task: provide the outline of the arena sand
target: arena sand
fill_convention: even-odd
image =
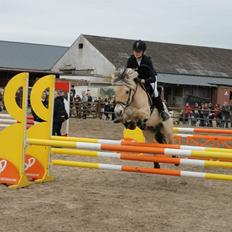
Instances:
[[[232,232],[232,182],[210,181],[199,179],[129,173],[62,167],[52,167],[52,172],[55,177],[54,182],[42,184],[35,184],[27,188],[15,190],[8,189],[4,186],[0,186],[0,231],[7,232],[90,232],[142,231],[171,232]],[[90,119],[85,120],[71,119],[71,136],[93,137],[115,139],[120,139],[123,130],[122,126],[114,124],[110,121]],[[100,159],[101,162],[119,164],[117,160]],[[84,158],[78,158],[78,160],[96,161],[96,159]],[[200,171],[200,169],[185,167],[185,171],[189,169]],[[140,165],[152,166],[152,164],[141,163]],[[137,164],[134,162],[123,162],[127,164]],[[231,173],[227,169],[224,173]]]

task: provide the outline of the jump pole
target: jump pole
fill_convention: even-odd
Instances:
[[[232,135],[232,130],[218,129],[201,128],[188,128],[174,127],[173,130],[174,133],[202,133],[219,134],[228,134]]]
[[[56,154],[80,156],[96,157],[96,158],[100,157],[105,158],[114,158],[122,160],[138,161],[147,162],[154,162],[170,164],[181,165],[190,165],[203,167],[207,168],[208,167],[218,167],[231,169],[232,167],[232,162],[211,161],[197,160],[188,159],[176,158],[171,158],[163,155],[161,156],[155,156],[140,154],[134,154],[111,152],[103,152],[99,151],[81,150],[70,149],[58,148],[51,148],[51,152],[52,154]]]
[[[152,147],[168,148],[179,149],[189,150],[204,151],[216,151],[221,152],[232,153],[232,149],[222,148],[206,147],[198,146],[178,145],[172,144],[168,144],[148,143],[141,143],[130,140],[118,140],[98,139],[93,138],[75,137],[70,137],[56,136],[52,136],[51,139],[54,140],[61,141],[80,142],[96,143],[105,144],[125,145],[133,146]]]
[[[127,152],[148,153],[155,154],[176,155],[187,157],[191,156],[198,157],[216,158],[219,159],[221,158],[226,159],[232,159],[232,154],[228,153],[217,152],[207,151],[182,150],[179,149],[163,148],[144,147],[136,146],[117,145],[107,144],[89,143],[79,142],[75,142],[57,141],[53,140],[33,139],[27,139],[27,143],[31,145],[39,145],[57,147],[71,148],[80,149],[86,149],[100,151],[106,151]]]
[[[12,117],[8,114],[0,114],[0,118],[8,118],[12,119]],[[33,116],[26,116],[28,120],[34,120]]]
[[[206,139],[217,140],[221,141],[219,140],[226,141],[232,141],[232,137],[226,136],[217,136],[207,135],[203,135],[187,134],[174,134],[174,136],[185,138],[189,138],[190,137],[196,139]]]
[[[128,172],[132,172],[148,174],[155,174],[172,176],[189,177],[193,177],[206,179],[223,180],[232,181],[232,175],[217,174],[209,173],[198,172],[186,171],[177,170],[163,169],[159,169],[135,166],[119,165],[103,164],[99,163],[79,162],[74,161],[56,160],[52,160],[52,165],[67,166],[71,167],[88,168],[97,169],[112,170]]]

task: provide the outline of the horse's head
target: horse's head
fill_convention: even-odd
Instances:
[[[122,70],[115,72],[115,74],[113,80],[113,84],[116,85],[115,96],[116,105],[114,110],[116,118],[122,118],[126,108],[131,104],[132,100],[137,88],[137,84],[136,82],[138,75],[138,74],[135,70],[128,68],[123,71]]]

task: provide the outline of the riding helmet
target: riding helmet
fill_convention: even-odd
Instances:
[[[146,50],[146,43],[144,41],[138,40],[134,42],[133,46],[133,50],[136,51],[141,51],[145,52]]]

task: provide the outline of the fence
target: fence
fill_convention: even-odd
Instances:
[[[70,107],[70,117],[81,118],[102,118],[102,117],[104,113],[106,117],[108,117],[113,114],[114,105],[112,104],[108,104],[107,108],[109,109],[107,111],[105,108],[105,104],[102,102],[71,102]]]

